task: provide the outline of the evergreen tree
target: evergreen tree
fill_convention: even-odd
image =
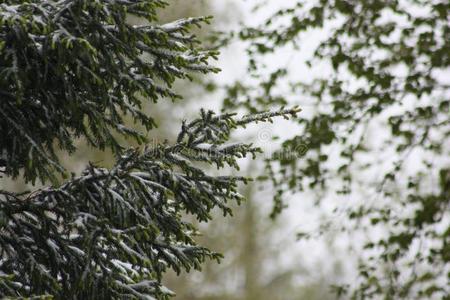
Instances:
[[[158,9],[164,8],[165,2],[157,0],[94,0],[31,1],[7,0],[0,3],[0,95],[0,163],[4,176],[15,178],[23,175],[27,182],[51,182],[50,186],[28,192],[0,191],[0,296],[14,298],[127,299],[165,299],[174,293],[160,284],[167,269],[182,270],[199,269],[205,258],[219,259],[220,255],[196,243],[197,228],[182,217],[184,213],[192,214],[198,221],[208,221],[214,208],[220,209],[225,216],[231,213],[229,202],[240,202],[242,198],[237,191],[238,182],[248,182],[246,177],[208,175],[201,166],[205,164],[238,168],[237,159],[248,154],[254,155],[261,150],[249,144],[227,143],[231,131],[252,122],[268,121],[277,116],[296,116],[297,108],[249,115],[239,118],[232,114],[216,115],[212,112],[202,110],[198,119],[183,123],[176,141],[125,150],[116,135],[132,138],[141,145],[147,142],[146,134],[124,124],[123,117],[128,115],[149,131],[156,125],[152,118],[140,110],[145,101],[156,101],[162,97],[179,98],[172,88],[175,79],[189,79],[193,72],[207,73],[219,71],[207,63],[218,52],[204,49],[189,29],[208,22],[210,18],[188,18],[161,25],[157,21]],[[91,163],[80,176],[63,169],[56,154],[56,149],[72,153],[76,150],[74,138],[85,138],[93,148],[111,149],[116,158],[113,168],[105,168]],[[146,25],[132,25],[127,21],[130,16],[144,20]],[[58,184],[60,175],[66,181]]]

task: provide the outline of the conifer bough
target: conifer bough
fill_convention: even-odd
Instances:
[[[196,228],[182,217],[183,213],[190,213],[201,221],[208,221],[213,208],[220,208],[225,215],[230,214],[229,202],[242,201],[237,189],[238,182],[247,182],[247,178],[235,176],[211,176],[199,167],[198,162],[238,168],[237,159],[261,151],[250,144],[227,144],[231,130],[252,122],[268,121],[277,116],[296,116],[298,108],[251,115],[239,119],[233,114],[218,116],[211,112],[202,110],[199,118],[189,123],[184,122],[175,144],[164,143],[143,150],[123,148],[113,135],[115,131],[145,144],[143,134],[125,126],[122,117],[128,113],[149,130],[155,125],[152,118],[141,112],[142,99],[156,100],[162,97],[179,97],[170,88],[176,78],[189,78],[188,72],[217,72],[207,61],[218,53],[202,49],[193,35],[189,34],[189,27],[207,22],[209,18],[190,18],[163,25],[156,24],[157,9],[165,5],[163,1],[102,0],[96,1],[67,0],[63,1],[3,1],[0,5],[0,116],[0,162],[6,176],[17,177],[22,170],[27,181],[53,179],[56,171],[64,172],[55,153],[55,147],[70,152],[75,151],[74,138],[83,137],[95,148],[111,148],[118,158],[111,170],[90,164],[80,176],[68,179],[65,183],[22,194],[0,189],[0,296],[12,298],[100,299],[165,299],[174,294],[160,283],[167,269],[179,271],[199,268],[206,258],[219,259],[220,255],[195,243]],[[147,20],[145,26],[132,26],[126,20],[131,14]]]
[[[153,119],[141,112],[142,99],[156,100],[160,97],[179,97],[170,88],[176,78],[189,78],[188,71],[205,73],[219,71],[208,64],[207,59],[216,57],[217,52],[202,49],[193,35],[189,34],[189,28],[209,21],[208,17],[190,18],[163,25],[154,24],[156,20],[156,10],[165,4],[161,1],[84,1],[80,0],[58,1],[20,1],[4,1],[0,6],[0,95],[2,99],[0,106],[0,155],[7,174],[17,176],[19,169],[23,169],[27,180],[54,178],[54,169],[64,171],[59,164],[53,146],[56,142],[59,147],[70,152],[75,150],[73,137],[84,137],[93,146],[103,149],[107,147],[118,153],[123,150],[113,133],[134,137],[139,142],[146,142],[142,134],[124,125],[123,116],[129,114],[148,129],[155,127]],[[142,18],[149,25],[141,26],[132,26],[126,21],[129,15]]]

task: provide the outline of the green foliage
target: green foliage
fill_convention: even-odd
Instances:
[[[143,99],[150,99],[156,102],[159,97],[179,98],[170,88],[176,78],[189,78],[188,70],[203,73],[218,70],[208,65],[207,59],[215,56],[217,52],[204,50],[198,45],[198,41],[188,31],[191,26],[196,26],[209,21],[206,17],[184,19],[162,25],[156,23],[156,9],[166,6],[163,1],[75,1],[3,1],[0,7],[0,35],[3,41],[0,48],[0,62],[2,66],[0,80],[1,106],[0,139],[1,164],[6,167],[6,174],[17,176],[19,169],[24,170],[25,179],[33,181],[37,178],[44,180],[54,178],[54,170],[63,171],[55,154],[55,146],[70,152],[74,151],[74,137],[85,137],[90,145],[102,149],[110,147],[116,154],[123,150],[114,136],[114,132],[134,138],[139,143],[145,142],[145,135],[124,125],[123,116],[128,114],[148,130],[155,126],[153,119],[140,111]],[[130,25],[127,21],[128,16],[140,17],[147,25]]]
[[[163,274],[169,267],[178,273],[182,270],[198,269],[205,258],[219,259],[220,255],[196,244],[194,238],[197,231],[191,223],[183,221],[182,212],[190,213],[199,221],[209,221],[212,208],[220,208],[224,215],[232,214],[227,202],[240,202],[242,198],[236,191],[238,181],[247,182],[248,178],[231,176],[210,176],[194,164],[199,161],[222,166],[224,162],[236,167],[236,158],[261,151],[248,144],[224,144],[231,129],[256,121],[264,121],[273,116],[295,114],[297,110],[287,110],[276,113],[253,115],[236,120],[230,115],[216,116],[211,112],[202,112],[201,118],[183,126],[175,145],[158,145],[142,152],[131,150],[124,152],[111,170],[90,166],[78,177],[73,178],[61,186],[42,189],[30,194],[20,195],[0,190],[0,206],[2,214],[0,226],[1,266],[0,291],[1,295],[24,297],[48,294],[58,298],[68,297],[97,299],[126,298],[147,299],[149,294],[163,300],[172,293],[160,285]]]
[[[189,123],[183,122],[177,141],[153,144],[142,149],[124,149],[116,133],[145,144],[145,133],[126,127],[122,118],[128,115],[148,131],[155,126],[153,119],[142,112],[143,101],[156,101],[162,97],[177,98],[171,87],[176,79],[189,79],[192,72],[208,73],[218,71],[207,62],[218,53],[203,49],[189,28],[208,22],[209,18],[188,18],[161,25],[157,23],[157,10],[166,6],[165,2],[157,0],[106,1],[62,0],[58,1],[3,1],[0,5],[0,35],[2,39],[0,50],[0,92],[2,99],[0,106],[0,166],[4,175],[15,178],[22,172],[27,181],[55,179],[58,172],[68,175],[59,163],[55,152],[58,148],[69,153],[76,151],[74,140],[82,137],[95,148],[112,150],[116,157],[113,167],[108,169],[91,163],[80,176],[73,175],[66,182],[23,193],[0,190],[0,296],[10,298],[77,299],[166,299],[174,293],[161,284],[164,273],[170,269],[178,273],[200,268],[206,258],[219,260],[221,256],[198,244],[195,240],[198,230],[185,216],[189,213],[197,222],[210,220],[212,209],[218,209],[225,215],[231,214],[230,204],[243,200],[237,190],[238,182],[247,183],[248,177],[209,175],[203,170],[209,165],[238,167],[237,159],[261,151],[250,144],[227,144],[231,131],[253,122],[268,121],[277,116],[290,117],[299,112],[297,108],[254,114],[238,118],[233,114],[216,115],[212,112],[202,110],[199,118]],[[131,25],[128,19],[141,19],[146,25]]]
[[[305,144],[308,149],[305,158],[299,160],[297,155],[281,159],[275,155],[266,165],[275,190],[274,216],[284,207],[283,197],[291,192],[309,189],[332,198],[359,198],[361,204],[347,210],[347,217],[355,227],[348,230],[372,230],[373,225],[387,230],[385,237],[377,240],[368,240],[360,265],[360,279],[347,288],[338,288],[339,294],[348,291],[355,300],[382,296],[387,299],[450,297],[449,260],[449,227],[448,164],[450,136],[449,86],[447,79],[450,62],[450,34],[448,1],[321,1],[298,2],[275,13],[259,26],[243,29],[234,36],[249,43],[249,73],[256,78],[263,78],[268,57],[282,49],[302,49],[302,45],[309,43],[304,34],[313,31],[321,35],[320,42],[306,64],[311,70],[301,70],[297,68],[277,67],[268,78],[275,78],[282,73],[290,82],[284,86],[275,80],[270,81],[270,90],[266,89],[267,83],[247,84],[241,81],[227,88],[228,96],[224,103],[227,110],[242,107],[254,112],[272,104],[261,100],[261,95],[266,99],[276,99],[281,93],[283,102],[287,103],[292,94],[307,99],[300,105],[311,107],[311,113],[299,120],[300,130],[295,137],[283,143],[284,151],[292,144]],[[291,72],[312,72],[317,64],[327,62],[330,68],[308,82],[291,80]],[[375,172],[381,173],[381,178],[368,177]],[[411,165],[419,167],[411,172]]]

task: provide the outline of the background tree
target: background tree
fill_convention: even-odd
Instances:
[[[237,192],[237,183],[248,179],[236,176],[213,176],[205,173],[198,163],[214,164],[219,168],[226,164],[237,168],[236,158],[260,151],[248,144],[225,144],[232,129],[252,122],[268,120],[274,117],[296,115],[298,109],[250,115],[238,118],[231,114],[219,116],[202,110],[199,118],[191,122],[184,122],[174,143],[159,143],[143,149],[125,149],[115,134],[134,139],[139,145],[147,141],[143,133],[125,124],[123,115],[129,115],[148,131],[155,126],[154,120],[140,110],[145,98],[156,102],[161,97],[178,98],[171,87],[176,78],[190,78],[189,72],[214,73],[217,69],[208,65],[208,60],[218,52],[202,49],[188,28],[207,22],[209,18],[188,18],[161,25],[157,24],[157,9],[166,6],[163,1],[74,1],[6,1],[0,5],[1,64],[0,145],[5,176],[16,178],[21,171],[26,181],[53,181],[52,186],[28,192],[0,191],[0,295],[7,297],[91,298],[100,299],[123,298],[164,299],[173,293],[160,284],[165,270],[198,269],[205,258],[219,259],[220,255],[198,245],[193,238],[198,233],[193,224],[183,219],[182,212],[193,214],[200,221],[208,221],[215,206],[226,215],[231,212],[228,202],[242,199]],[[69,174],[59,162],[55,149],[71,152],[76,150],[74,140],[79,137],[86,139],[91,147],[111,150],[116,158],[111,168],[90,164],[81,175]],[[127,21],[130,16],[142,18],[147,24],[134,26]],[[55,171],[67,180],[60,185]]]
[[[327,230],[348,230],[364,244],[358,252],[361,256],[358,279],[351,284],[338,286],[337,293],[341,294],[347,290],[355,300],[382,296],[387,299],[448,298],[450,294],[449,259],[450,255],[449,174],[450,115],[449,106],[450,86],[448,80],[449,72],[450,34],[448,1],[357,1],[337,0],[298,2],[270,14],[265,9],[266,21],[236,32],[236,37],[248,43],[249,72],[255,80],[241,81],[227,88],[228,95],[224,103],[226,109],[241,107],[254,111],[277,104],[298,103],[304,108],[304,117],[299,122],[298,133],[293,137],[283,141],[281,148],[267,163],[267,171],[275,190],[273,217],[282,210],[290,193],[304,193],[309,190],[317,193],[318,206],[323,207],[332,203],[336,208],[335,218],[341,221]],[[307,145],[308,151],[304,159],[281,154],[296,151],[299,145]],[[278,58],[276,66],[270,65],[271,58],[282,52],[292,54],[284,66]],[[299,60],[294,53],[311,54],[305,61]],[[256,8],[255,13],[268,7],[263,4]],[[301,73],[309,74],[306,79]]]

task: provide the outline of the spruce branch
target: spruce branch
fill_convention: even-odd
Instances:
[[[31,297],[36,295],[49,294],[59,298],[68,295],[72,297],[145,298],[149,295],[163,300],[174,293],[161,285],[162,275],[170,268],[178,273],[184,270],[199,269],[206,258],[219,260],[221,256],[197,244],[195,238],[198,230],[183,218],[183,213],[189,213],[200,221],[210,221],[212,209],[219,208],[225,216],[232,213],[230,203],[235,202],[240,203],[243,199],[238,190],[238,182],[247,183],[250,178],[239,176],[211,176],[194,163],[199,160],[220,166],[226,163],[237,168],[237,158],[260,151],[249,144],[226,144],[231,131],[250,122],[265,121],[277,116],[291,116],[298,112],[298,108],[237,118],[234,114],[216,115],[212,112],[202,110],[199,118],[189,123],[183,122],[177,142],[173,145],[165,143],[146,150],[130,149],[122,154],[111,169],[89,165],[82,174],[57,187],[49,187],[22,195],[0,190],[0,293],[10,297]],[[202,145],[192,134],[201,136]]]
[[[126,137],[130,137],[141,143],[146,142],[143,134],[127,126],[123,120],[123,115],[129,114],[149,131],[156,125],[152,117],[141,112],[145,99],[157,102],[161,97],[180,98],[171,88],[176,79],[190,79],[193,72],[202,73],[217,72],[219,68],[209,65],[210,59],[217,59],[217,52],[202,48],[197,38],[189,32],[191,27],[209,23],[210,17],[187,18],[166,24],[157,24],[156,15],[157,8],[165,6],[163,1],[138,0],[134,1],[10,1],[0,4],[0,57],[2,67],[0,74],[0,113],[0,153],[5,153],[6,175],[16,177],[22,169],[27,181],[51,179],[54,172],[65,172],[54,153],[57,147],[70,153],[75,150],[72,136],[84,137],[91,146],[102,149],[109,148],[118,155],[123,151],[118,142],[116,132]],[[126,19],[130,15],[146,18],[145,26],[132,26]]]

